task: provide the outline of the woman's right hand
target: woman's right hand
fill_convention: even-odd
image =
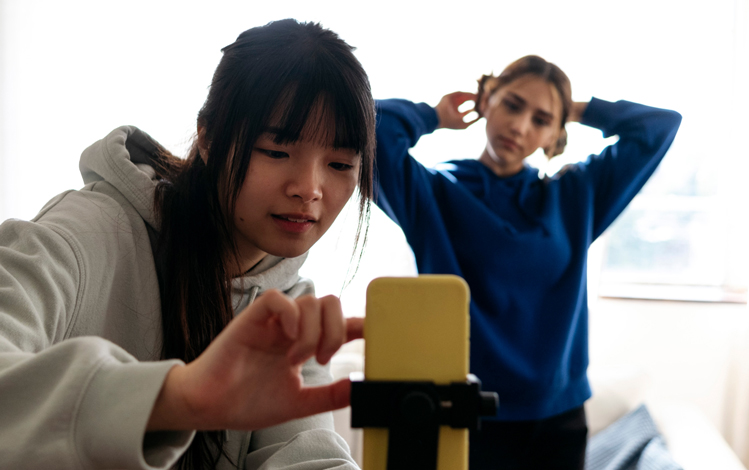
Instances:
[[[269,427],[289,420],[341,408],[349,404],[350,382],[346,379],[325,386],[307,387],[302,384],[301,371],[302,364],[314,355],[321,364],[327,363],[344,342],[362,337],[363,318],[343,319],[339,298],[332,296],[317,298],[308,295],[294,300],[275,290],[266,292],[244,311],[235,317],[196,360],[184,366],[174,366],[167,376],[148,423],[147,430],[205,430],[232,429],[251,430]]]
[[[472,108],[462,112],[458,109],[463,103],[476,100],[476,94],[461,91],[448,94],[443,97],[434,109],[437,113],[439,122],[437,128],[460,129],[465,129],[477,121],[478,117],[468,122],[464,121],[464,117],[475,110]]]

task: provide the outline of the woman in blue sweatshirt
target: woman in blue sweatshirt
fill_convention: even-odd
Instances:
[[[526,56],[511,64],[498,77],[483,76],[477,94],[457,92],[445,96],[435,108],[402,100],[380,100],[377,105],[377,204],[402,228],[414,253],[419,273],[450,273],[464,277],[471,288],[471,370],[483,381],[484,389],[500,393],[500,410],[494,420],[484,422],[481,433],[471,436],[471,468],[583,468],[587,430],[583,404],[591,395],[586,373],[588,362],[588,322],[586,268],[588,247],[615,219],[648,180],[673,141],[681,120],[679,113],[624,101],[609,102],[593,98],[589,103],[572,102],[569,79],[558,67],[537,56]],[[475,101],[478,114],[486,120],[487,145],[478,159],[454,160],[428,170],[408,154],[421,136],[440,128],[465,129],[468,125],[458,107],[469,100]],[[550,158],[563,152],[566,141],[565,123],[578,122],[601,130],[605,136],[619,135],[619,141],[583,162],[568,166],[553,176],[540,178],[538,172],[523,160],[541,147]]]

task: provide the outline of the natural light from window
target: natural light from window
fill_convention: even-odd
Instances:
[[[614,2],[470,2],[449,10],[431,2],[375,2],[367,5],[348,2],[129,2],[127,8],[112,2],[1,1],[0,142],[0,217],[30,218],[56,193],[82,185],[76,162],[82,150],[120,124],[136,124],[177,154],[183,154],[195,129],[195,118],[223,48],[245,29],[284,17],[320,22],[352,44],[370,77],[375,98],[399,97],[436,104],[441,96],[455,90],[474,91],[478,76],[501,69],[519,56],[537,54],[559,65],[571,77],[574,100],[588,100],[592,96],[610,100],[625,99],[679,111],[684,118],[680,132],[656,175],[590,254],[591,290],[605,295],[706,300],[745,299],[747,280],[747,146],[741,139],[748,124],[746,13],[737,14],[738,1],[682,2],[678,0]],[[319,294],[340,294],[345,280],[358,265],[358,275],[342,295],[347,314],[362,315],[364,288],[373,276],[415,274],[413,259],[400,231],[376,208],[372,216],[367,247],[360,262],[351,256],[357,213],[352,205],[314,249],[302,273],[315,279]],[[478,157],[485,142],[482,122],[465,131],[439,131],[422,139],[412,154],[427,166],[449,159]],[[531,158],[551,175],[563,164],[581,160],[607,145],[597,130],[570,124],[568,150],[547,165],[541,154]]]

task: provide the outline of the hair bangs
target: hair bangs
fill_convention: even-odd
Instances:
[[[328,58],[313,54],[300,60],[292,74],[296,77],[286,87],[286,91],[280,95],[273,112],[268,118],[264,127],[275,135],[275,141],[280,144],[306,140],[313,141],[327,147],[338,149],[351,149],[360,154],[367,153],[373,144],[373,137],[370,132],[374,123],[374,113],[368,83],[357,79],[358,71],[342,69],[342,64],[333,62]]]

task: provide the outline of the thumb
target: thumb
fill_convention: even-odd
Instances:
[[[350,317],[345,320],[346,322],[346,342],[354,340],[363,338],[364,322],[364,317]]]
[[[349,379],[343,379],[328,385],[302,388],[296,403],[296,411],[298,417],[303,417],[330,411],[346,407],[350,404],[351,383]]]

